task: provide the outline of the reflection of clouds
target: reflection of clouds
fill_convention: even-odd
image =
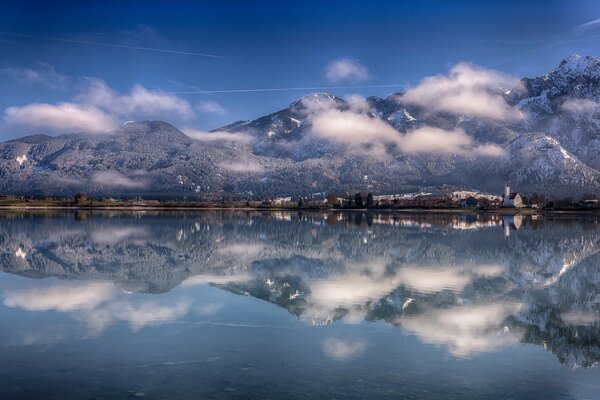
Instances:
[[[310,285],[310,293],[306,299],[308,304],[300,318],[314,325],[331,323],[335,310],[341,307],[349,310],[345,319],[346,323],[355,323],[364,319],[367,310],[355,306],[364,306],[368,301],[378,300],[399,286],[397,278],[393,277],[387,277],[385,273],[388,262],[385,258],[379,258],[366,263],[347,263],[344,275],[334,275],[324,279],[312,281]]]
[[[109,326],[118,321],[123,321],[127,322],[133,331],[138,331],[144,327],[149,326],[154,326],[175,320],[185,315],[189,311],[190,303],[186,300],[180,300],[172,304],[164,304],[152,301],[148,301],[136,303],[131,301],[118,301],[110,302],[90,312],[80,314],[79,318],[84,321],[93,334],[99,334]]]
[[[241,283],[250,281],[253,277],[250,274],[242,273],[231,275],[216,275],[204,274],[192,276],[188,278],[181,283],[182,286],[190,286],[206,284],[220,284]]]
[[[456,291],[460,291],[471,282],[472,277],[463,273],[459,268],[433,268],[407,267],[399,270],[397,276],[398,281],[408,287],[417,291],[425,293],[439,292],[445,290]]]
[[[263,251],[265,247],[263,244],[257,243],[241,243],[239,244],[234,244],[228,245],[219,249],[218,248],[218,252],[222,254],[239,255],[252,256],[256,255]]]
[[[15,346],[45,345],[50,345],[66,339],[67,335],[66,329],[62,326],[54,326],[35,331],[31,330],[16,332],[14,336],[9,340],[9,344]]]
[[[327,338],[323,344],[323,350],[327,356],[339,361],[345,361],[360,355],[366,350],[366,344],[364,341],[356,340],[346,340],[335,338]]]
[[[395,279],[391,279],[387,281],[374,280],[369,277],[361,276],[340,276],[314,282],[311,286],[310,301],[334,308],[345,305],[349,305],[364,304],[371,300],[380,298],[394,289],[398,286]]]
[[[171,304],[158,303],[153,301],[142,301],[127,297],[124,293],[111,284],[104,282],[97,282],[93,283],[62,283],[50,286],[6,291],[4,303],[7,307],[19,308],[30,311],[53,311],[73,313],[74,317],[85,323],[91,334],[99,334],[109,326],[119,321],[124,321],[128,323],[132,330],[136,331],[146,326],[152,326],[172,321],[184,315],[189,311],[190,305],[187,300],[179,300]]]
[[[394,275],[389,275],[388,262],[385,258],[380,258],[367,263],[349,263],[343,274],[335,275],[319,280],[315,280],[310,283],[310,294],[307,299],[310,305],[307,315],[308,319],[314,319],[316,314],[322,314],[326,310],[334,310],[339,307],[348,307],[365,305],[366,303],[379,300],[400,286],[404,286],[421,293],[433,293],[447,290],[456,292],[460,292],[478,276],[493,277],[501,275],[505,271],[501,265],[491,264],[474,265],[466,267],[433,267],[409,266],[397,269]],[[351,310],[345,320],[349,322],[357,322],[364,311]]]
[[[586,311],[570,311],[561,314],[560,317],[565,323],[572,325],[582,326],[586,326],[593,325],[600,322],[600,314],[598,313]]]
[[[217,314],[224,306],[224,304],[222,303],[208,303],[206,304],[200,305],[196,307],[196,311],[199,315],[204,316],[209,316]]]
[[[115,244],[130,238],[143,238],[149,236],[149,232],[146,228],[129,226],[130,227],[107,227],[92,230],[91,235],[92,242],[107,244]]]
[[[420,338],[423,342],[446,347],[454,355],[460,357],[466,357],[483,352],[489,352],[518,342],[519,338],[508,332],[504,332],[503,321],[518,310],[518,306],[514,304],[488,304],[488,305],[464,307],[459,306],[443,309],[430,309],[421,314],[402,318],[400,322],[404,329]]]
[[[20,308],[31,311],[48,311],[52,310],[64,312],[93,309],[103,302],[113,298],[117,294],[117,290],[111,283],[85,283],[77,285],[69,284],[58,284],[50,287],[32,288],[6,291],[4,304],[9,307]]]

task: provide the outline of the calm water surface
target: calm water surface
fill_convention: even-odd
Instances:
[[[268,399],[371,399],[600,399],[600,220],[595,217],[515,217],[429,214],[424,215],[273,213],[192,213],[146,214],[0,214],[0,399]]]

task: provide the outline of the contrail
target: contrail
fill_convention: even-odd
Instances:
[[[205,94],[228,93],[237,93],[260,92],[289,91],[314,90],[350,89],[375,88],[398,87],[403,87],[405,88],[409,85],[403,84],[383,84],[381,85],[370,85],[348,86],[326,86],[304,87],[273,88],[236,89],[216,90],[188,91],[181,91],[167,92],[174,94]]]
[[[83,45],[89,45],[105,47],[128,49],[147,51],[165,53],[174,54],[195,56],[215,58],[225,58],[222,56],[212,54],[180,51],[166,49],[147,47],[122,45],[110,43],[94,42],[92,41],[76,40],[48,37],[43,37],[7,32],[0,32],[0,35],[44,40]]]

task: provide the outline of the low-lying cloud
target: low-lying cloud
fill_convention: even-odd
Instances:
[[[136,180],[129,177],[119,172],[112,170],[108,171],[101,171],[94,174],[92,178],[92,183],[108,187],[123,188],[143,188],[147,186],[147,182],[140,180]]]
[[[265,168],[261,165],[257,163],[253,162],[225,162],[218,164],[219,168],[223,169],[230,172],[241,173],[260,173],[265,171]]]
[[[233,133],[222,131],[209,132],[192,129],[184,129],[183,132],[189,137],[196,140],[205,142],[222,141],[226,141],[238,143],[243,144],[250,144],[254,141],[254,137],[252,135],[245,133]]]
[[[433,111],[446,112],[504,121],[521,119],[522,115],[520,111],[506,103],[501,92],[501,88],[511,88],[517,85],[519,80],[497,71],[489,70],[466,63],[462,63],[453,66],[447,75],[438,75],[425,78],[417,86],[406,91],[401,100],[407,103],[417,105]]]
[[[582,114],[592,114],[596,113],[600,111],[600,103],[592,100],[584,99],[569,99],[562,104],[561,107],[564,110],[571,113]]]
[[[387,157],[392,149],[405,153],[414,154],[454,154],[469,153],[484,156],[498,156],[503,154],[503,150],[498,146],[491,144],[477,145],[472,138],[461,129],[449,130],[426,126],[415,129],[404,134],[399,132],[383,120],[352,111],[342,111],[335,109],[330,109],[323,112],[318,113],[312,117],[312,132],[315,136],[332,141],[345,146],[350,152],[381,158]]]

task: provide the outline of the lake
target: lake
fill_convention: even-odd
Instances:
[[[371,399],[600,399],[600,218],[593,216],[515,216],[429,213],[415,214],[268,212],[85,212],[23,213],[0,213],[0,399]]]

